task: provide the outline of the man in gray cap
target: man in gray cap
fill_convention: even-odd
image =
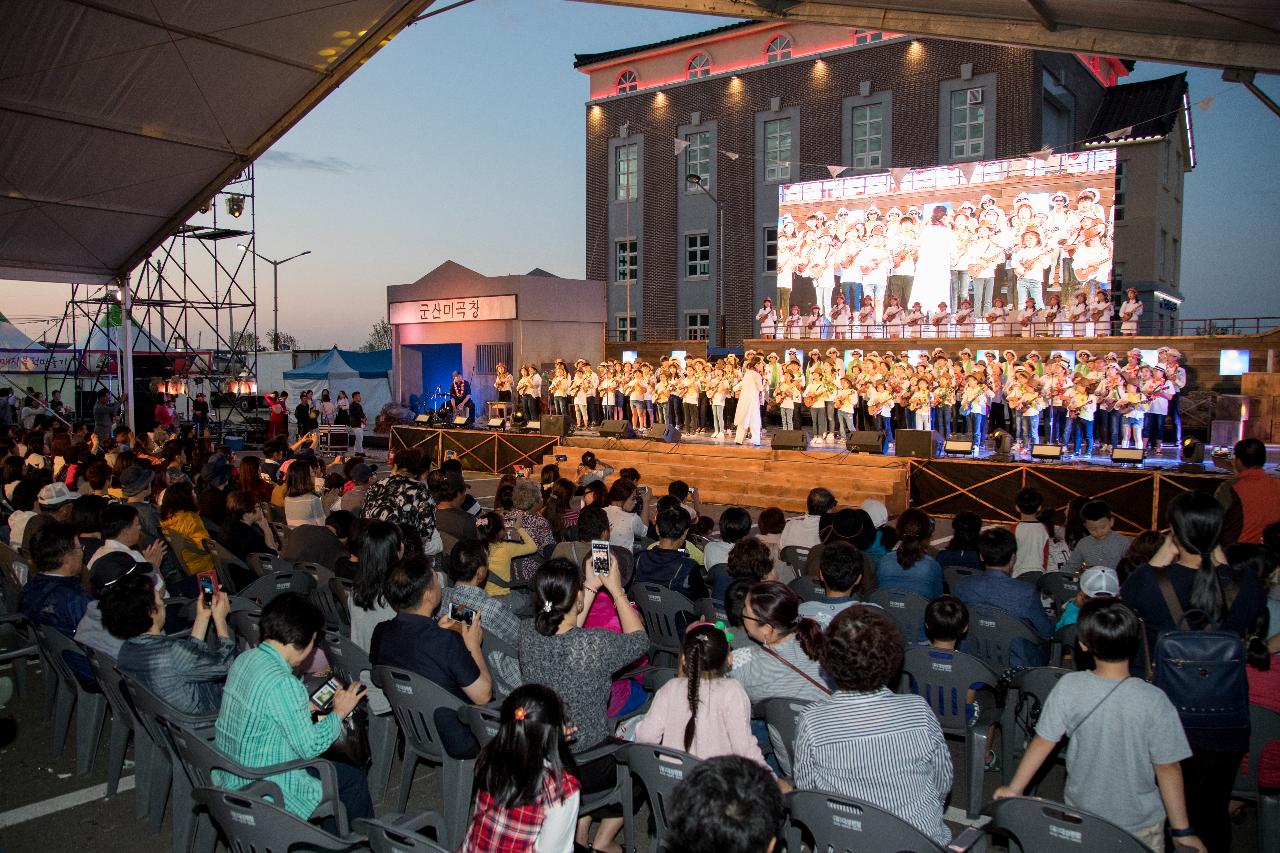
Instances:
[[[375,470],[370,464],[361,462],[353,466],[350,471],[350,487],[345,490],[339,502],[340,509],[349,511],[358,516],[360,515],[367,495],[369,484]]]
[[[29,550],[35,534],[47,523],[54,520],[71,525],[74,501],[80,497],[79,493],[71,491],[64,483],[56,482],[43,486],[38,493],[37,502],[38,513],[28,520],[23,531],[22,546]]]

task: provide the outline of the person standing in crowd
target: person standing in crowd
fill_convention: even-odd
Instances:
[[[122,406],[129,399],[127,394],[120,395],[115,401],[111,401],[111,395],[106,387],[98,390],[92,412],[94,428],[94,434],[100,443],[104,444],[111,438],[113,425],[116,418],[120,417]]]
[[[737,406],[735,414],[735,443],[741,446],[749,433],[752,445],[760,447],[762,438],[761,407],[763,400],[763,380],[760,372],[762,363],[759,356],[754,356],[746,363],[737,397]]]
[[[351,396],[348,412],[349,424],[354,436],[354,445],[352,449],[353,454],[362,454],[364,450],[364,434],[367,423],[367,417],[362,402],[361,392],[355,391]]]
[[[288,392],[282,391],[276,394],[266,394],[264,398],[268,404],[269,412],[267,436],[268,440],[281,436],[288,436]]]
[[[1235,476],[1218,486],[1215,496],[1226,512],[1222,537],[1224,544],[1246,543],[1261,544],[1264,529],[1280,521],[1280,479],[1265,471],[1267,452],[1265,444],[1257,438],[1246,438],[1236,443],[1232,462]]]
[[[1093,500],[1084,504],[1080,511],[1081,518],[1088,534],[1080,539],[1070,553],[1065,567],[1068,572],[1076,572],[1085,567],[1100,566],[1116,569],[1132,542],[1132,538],[1114,531],[1114,521],[1109,505],[1103,500]]]
[[[203,438],[208,428],[209,410],[209,404],[204,392],[198,392],[191,404],[192,425],[196,439],[199,440]]]

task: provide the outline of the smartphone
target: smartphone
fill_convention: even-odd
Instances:
[[[515,475],[517,479],[527,478],[529,473],[527,468],[523,466],[515,466],[514,469]]]
[[[593,540],[591,544],[592,566],[593,572],[598,575],[606,575],[610,574],[610,546],[608,540]]]
[[[206,606],[212,606],[213,600],[218,588],[218,584],[216,572],[211,570],[197,575],[199,587]]]
[[[569,457],[565,454],[556,454],[554,458],[557,463],[562,462],[567,462]]]
[[[449,618],[455,622],[464,623],[469,626],[473,624],[475,614],[473,610],[457,603],[451,603],[449,614]]]
[[[508,518],[504,523],[504,535],[505,541],[512,542],[518,542],[522,541],[516,530],[514,520]]]
[[[310,699],[313,704],[323,712],[329,711],[332,706],[334,697],[342,685],[337,677],[331,677],[311,694]]]
[[[446,450],[444,454],[445,460],[451,460],[457,457],[457,452],[453,450]]]

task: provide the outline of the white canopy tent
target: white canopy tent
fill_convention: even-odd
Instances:
[[[349,396],[360,391],[366,416],[371,424],[384,406],[391,402],[391,350],[370,353],[339,350],[335,347],[315,362],[284,373],[284,386],[294,404],[301,391],[312,391],[318,403],[322,391],[327,389],[335,400],[340,390]]]

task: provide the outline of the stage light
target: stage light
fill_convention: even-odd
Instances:
[[[991,436],[995,453],[991,457],[993,461],[1006,462],[1012,461],[1012,453],[1013,437],[1008,433],[1001,429],[997,429]]]
[[[1131,464],[1142,465],[1144,462],[1144,452],[1142,448],[1128,448],[1116,447],[1112,449],[1111,460],[1112,464]]]
[[[950,455],[972,455],[975,445],[974,440],[969,436],[957,435],[946,439],[943,444],[943,453]]]
[[[693,173],[686,175],[686,183],[691,187],[699,187],[703,184],[700,175]]]
[[[199,213],[203,214],[207,214],[210,210],[212,205],[212,200],[203,203],[199,208]]]
[[[233,218],[238,218],[243,214],[245,205],[245,196],[233,193],[228,195],[225,204],[227,213]]]
[[[1203,463],[1205,454],[1204,444],[1193,437],[1187,437],[1181,442],[1180,457],[1182,463]]]
[[[1061,460],[1062,456],[1062,447],[1056,444],[1034,444],[1031,451],[1031,455],[1033,459],[1048,460]]]

